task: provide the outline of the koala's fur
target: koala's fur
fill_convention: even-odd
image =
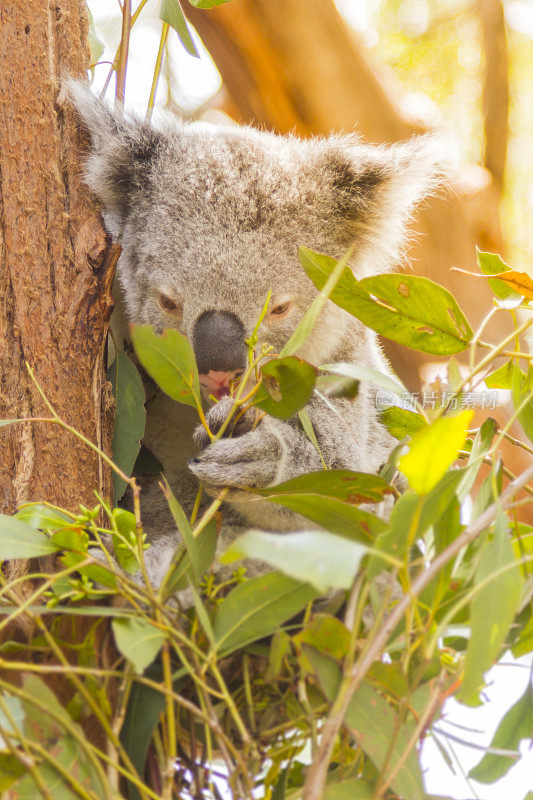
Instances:
[[[240,127],[218,128],[205,123],[167,120],[160,129],[111,111],[80,84],[70,83],[69,91],[92,142],[86,165],[87,183],[104,205],[107,227],[123,248],[118,270],[128,316],[133,323],[152,325],[156,331],[175,326],[190,338],[196,319],[207,310],[230,311],[239,318],[248,337],[271,290],[271,307],[291,298],[293,310],[279,321],[267,315],[259,331],[259,344],[268,342],[279,353],[317,293],[300,266],[297,257],[298,244],[339,259],[353,241],[357,245],[350,265],[358,278],[393,268],[400,258],[404,227],[415,204],[434,188],[439,178],[440,146],[429,136],[389,147],[368,146],[352,135],[306,140]],[[194,411],[157,392],[149,410],[145,443],[164,464],[165,474],[178,498],[189,508],[198,488],[191,472],[208,487],[268,486],[322,466],[320,457],[296,419],[286,422],[266,416],[253,431],[207,445],[196,455],[192,432],[199,422]],[[356,400],[312,398],[308,410],[324,459],[333,468],[375,471],[387,457],[393,442],[377,418],[372,387],[362,384]],[[349,360],[389,372],[374,333],[329,301],[299,354],[315,365]],[[233,488],[227,498],[221,546],[248,525],[279,531],[312,527],[295,514]],[[159,489],[155,486],[144,494],[143,515],[153,546],[147,553],[153,572],[163,571],[176,544],[175,528]],[[158,304],[160,291],[183,302],[183,315],[180,324]],[[218,416],[227,412],[227,398],[210,410],[207,417],[216,428]]]

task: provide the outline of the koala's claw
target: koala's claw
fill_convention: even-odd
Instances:
[[[281,454],[281,447],[277,438],[261,427],[232,439],[224,439],[211,443],[193,459],[189,463],[189,468],[203,484],[220,487],[224,486],[260,488],[270,485],[274,482],[278,471]]]

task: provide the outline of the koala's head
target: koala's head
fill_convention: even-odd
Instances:
[[[104,205],[107,225],[123,246],[118,272],[132,322],[152,325],[157,332],[173,326],[189,337],[194,347],[203,383],[211,390],[245,365],[245,339],[251,334],[270,290],[272,299],[259,332],[259,341],[272,345],[279,353],[317,293],[298,262],[298,244],[340,258],[354,241],[355,249],[351,263],[357,278],[392,267],[399,258],[405,224],[414,205],[435,186],[439,176],[440,147],[428,136],[390,147],[368,146],[354,136],[335,136],[324,139],[302,140],[240,127],[220,128],[203,123],[184,123],[176,119],[157,129],[133,118],[114,113],[80,84],[70,83],[70,94],[91,137],[91,150],[86,163],[87,183]],[[353,318],[328,302],[300,354],[316,364],[332,359]]]

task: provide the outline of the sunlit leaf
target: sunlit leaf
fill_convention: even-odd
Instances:
[[[132,341],[139,360],[149,374],[166,394],[176,401],[196,408],[200,403],[200,389],[199,378],[192,346],[187,338],[174,329],[168,329],[160,336],[156,335],[150,326],[131,326]]]
[[[254,399],[254,405],[273,416],[286,420],[292,417],[309,402],[312,396],[316,378],[316,369],[310,364],[294,356],[289,356],[284,358],[274,359],[265,363],[261,368],[262,384]]]
[[[107,378],[111,382],[116,405],[112,445],[112,457],[114,462],[126,475],[130,476],[140,449],[140,441],[144,435],[146,416],[145,406],[145,392],[139,372],[131,360],[122,352],[118,351],[115,360],[107,372]],[[121,498],[127,486],[126,482],[113,471],[113,488],[115,504]]]
[[[521,409],[518,415],[518,419],[526,434],[530,441],[533,442],[533,366],[530,366],[526,376],[520,369],[516,368],[513,375],[512,394],[514,410]]]
[[[488,388],[505,389],[511,389],[513,384],[513,379],[514,373],[517,368],[513,361],[509,360],[504,364],[485,378],[485,383]]]
[[[14,516],[18,519],[37,529],[44,530],[54,530],[59,528],[73,525],[73,518],[68,516],[64,513],[49,506],[37,503],[32,503],[23,506],[17,510]]]
[[[218,609],[213,620],[213,628],[219,652],[228,653],[274,633],[279,626],[296,614],[311,600],[317,596],[316,590],[308,584],[302,583],[278,572],[274,571],[249,580],[239,585],[231,591]]]
[[[519,564],[516,562],[508,535],[508,523],[504,513],[499,509],[493,531],[489,536],[481,552],[475,575],[475,583],[479,588],[472,601],[470,618],[471,630],[466,656],[463,682],[460,691],[460,697],[463,702],[473,704],[477,702],[478,693],[483,683],[483,675],[492,666],[498,655],[507,635],[521,597],[523,580]]]
[[[200,9],[210,9],[217,6],[222,5],[230,1],[228,0],[187,0],[193,6]]]
[[[473,335],[472,331],[464,315],[450,292],[427,278],[401,274],[386,274],[367,278],[357,281],[349,268],[345,268],[340,279],[330,295],[331,300],[383,336],[420,351],[438,355],[450,355],[466,349]],[[323,256],[320,262],[316,259],[302,262],[307,275],[320,290],[337,264],[334,259]]]
[[[193,56],[199,58],[199,54],[188,27],[186,19],[181,7],[179,0],[161,0],[159,11],[159,16],[161,20],[171,26],[176,32],[181,42],[188,53]]]
[[[456,458],[459,450],[463,447],[466,437],[466,433],[473,415],[473,410],[465,410],[455,416],[439,418],[413,436],[408,453],[399,460],[399,467],[408,480],[412,488],[419,494],[427,494],[438,482]]]
[[[503,273],[507,273],[512,271],[510,267],[503,261],[499,255],[487,252],[483,252],[476,248],[477,263],[480,270],[485,276],[498,275],[498,278],[489,278],[488,282],[494,294],[501,299],[506,299],[510,297],[516,297],[517,293],[514,289],[505,282],[498,279]]]
[[[116,643],[119,650],[132,664],[137,674],[142,674],[157,655],[165,639],[165,634],[149,622],[139,618],[118,618],[113,620],[112,625]]]
[[[279,534],[255,530],[250,530],[238,538],[226,551],[221,560],[225,562],[241,558],[253,558],[267,563],[299,581],[309,583],[321,593],[325,593],[329,588],[350,589],[362,559],[368,549],[364,544],[323,531],[303,531]]]
[[[336,783],[328,783],[322,796],[322,800],[372,800],[375,796],[375,789],[366,782],[357,778],[346,779]]]
[[[380,412],[380,420],[387,429],[391,435],[400,440],[407,436],[412,436],[427,425],[427,423],[422,414],[394,406],[392,406]]]
[[[103,42],[98,37],[95,30],[93,18],[90,10],[87,6],[86,12],[88,16],[89,25],[88,40],[90,55],[90,60],[89,67],[91,68],[98,62],[104,51],[105,47]]]

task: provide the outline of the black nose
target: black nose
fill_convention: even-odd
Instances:
[[[244,326],[237,316],[231,312],[209,310],[201,314],[194,325],[192,341],[199,373],[206,375],[211,371],[231,372],[245,368],[246,363],[245,334]]]

